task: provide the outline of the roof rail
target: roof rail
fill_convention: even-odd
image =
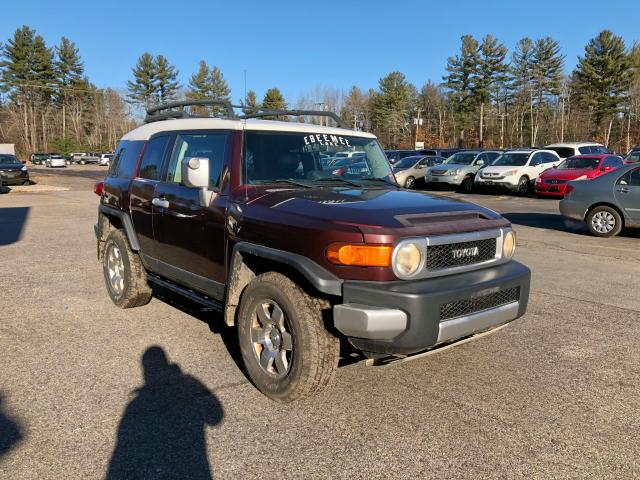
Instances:
[[[226,112],[224,118],[233,119],[237,118],[232,105],[228,100],[210,100],[191,100],[167,102],[147,110],[147,115],[145,119],[145,123],[169,119],[182,118],[210,118],[210,115],[199,115],[188,112],[185,108],[195,106],[222,106]]]
[[[349,129],[349,126],[344,122],[342,118],[335,113],[330,111],[304,110],[274,110],[262,109],[257,112],[243,115],[237,118],[244,119],[283,116],[320,116],[332,118],[340,128]]]

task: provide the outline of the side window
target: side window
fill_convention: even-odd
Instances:
[[[108,177],[119,177],[119,168],[121,159],[125,153],[124,142],[121,142],[118,146],[116,153],[112,160],[111,160],[108,172]]]
[[[544,154],[544,158],[543,163],[552,163],[558,161],[558,158],[554,155],[550,153],[546,152]]]
[[[479,165],[481,164],[486,165],[489,163],[488,160],[487,154],[483,153],[483,154],[478,155],[475,161],[474,162],[475,165]]]
[[[138,177],[153,180],[159,180],[165,154],[169,141],[171,137],[166,135],[156,137],[148,142],[141,163]]]
[[[426,157],[421,160],[420,160],[418,164],[421,166],[425,166],[429,165],[429,159],[430,158]]]
[[[617,182],[617,184],[622,185],[636,186],[640,186],[640,168],[638,168],[628,172],[620,178]]]
[[[488,163],[490,164],[500,156],[500,153],[496,152],[490,152],[486,154],[488,159]]]
[[[210,188],[214,188],[219,186],[223,162],[225,155],[228,134],[224,133],[217,133],[213,134],[178,134],[166,174],[165,181],[173,183],[182,183],[182,161],[186,158],[196,157],[209,159],[210,179]]]
[[[530,161],[530,166],[537,166],[543,163],[543,156],[542,152],[538,152],[533,155]]]

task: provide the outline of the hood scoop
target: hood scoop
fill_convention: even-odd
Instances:
[[[489,220],[491,219],[479,211],[461,211],[459,212],[440,212],[425,214],[412,214],[395,216],[395,219],[403,225],[407,227],[414,227],[438,224],[448,224],[481,220]]]

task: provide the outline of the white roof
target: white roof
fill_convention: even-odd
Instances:
[[[544,149],[515,149],[513,150],[508,150],[504,153],[510,153],[508,154],[517,153],[522,153],[531,154],[539,152],[544,152],[553,153],[551,154],[557,155],[556,151]]]
[[[603,146],[602,144],[594,142],[565,142],[563,143],[558,143],[547,145],[543,148],[548,148],[555,147],[553,148],[562,147],[568,147],[593,146]]]
[[[154,134],[167,131],[188,130],[239,130],[291,132],[297,132],[361,137],[370,138],[376,138],[374,134],[346,129],[322,126],[306,123],[253,119],[241,120],[235,120],[212,118],[189,118],[185,119],[174,119],[158,121],[145,124],[127,133],[121,140],[147,140]]]

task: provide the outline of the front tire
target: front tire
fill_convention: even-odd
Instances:
[[[409,189],[413,189],[415,186],[415,179],[413,176],[409,176],[405,181],[405,184],[404,188]]]
[[[473,191],[474,187],[474,180],[472,176],[469,176],[465,177],[461,184],[459,189],[461,193],[470,193]]]
[[[518,195],[523,196],[524,196],[528,193],[529,189],[529,180],[526,176],[521,176],[518,182],[516,191]]]
[[[304,396],[314,394],[329,385],[335,376],[339,355],[339,341],[325,329],[322,316],[321,301],[310,296],[289,278],[276,272],[268,272],[257,277],[250,282],[242,296],[238,311],[238,329],[239,343],[245,368],[252,382],[263,394],[278,402],[291,402]]]
[[[594,235],[600,237],[610,237],[618,235],[622,229],[623,223],[621,216],[614,208],[606,206],[601,206],[595,208],[589,212],[586,219],[589,232]]]
[[[139,256],[129,249],[128,242],[121,230],[112,230],[108,236],[105,243],[102,257],[103,261],[103,272],[108,293],[114,304],[123,309],[141,306],[150,302],[152,291],[147,282],[147,275]]]

